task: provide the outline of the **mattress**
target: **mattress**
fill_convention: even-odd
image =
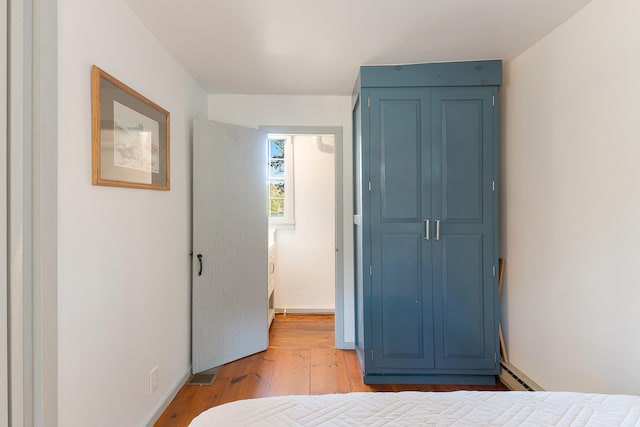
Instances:
[[[640,396],[591,394],[562,392],[503,392],[457,391],[453,392],[354,393],[307,396],[287,396],[260,398],[232,402],[206,410],[191,422],[190,427],[237,426],[446,426],[640,426]]]

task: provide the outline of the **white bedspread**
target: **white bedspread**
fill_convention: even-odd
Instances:
[[[561,392],[490,392],[458,391],[437,393],[425,392],[374,393],[358,393],[305,396],[287,396],[252,399],[233,402],[209,409],[194,419],[189,427],[239,426],[497,426],[640,426],[640,396],[588,394]]]

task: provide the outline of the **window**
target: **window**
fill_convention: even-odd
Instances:
[[[292,137],[289,135],[276,135],[270,134],[268,137],[268,160],[269,182],[269,221],[271,225],[294,225],[293,170],[293,150]]]

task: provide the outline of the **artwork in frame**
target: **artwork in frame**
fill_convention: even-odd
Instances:
[[[91,81],[92,89],[92,184],[97,185],[164,190],[170,190],[170,113],[93,64]]]

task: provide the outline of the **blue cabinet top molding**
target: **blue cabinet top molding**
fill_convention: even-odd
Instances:
[[[502,60],[485,60],[481,61],[449,62],[404,65],[366,66],[361,66],[357,81],[354,88],[353,95],[357,95],[361,88],[388,87],[414,87],[473,86],[499,86],[502,82]]]

